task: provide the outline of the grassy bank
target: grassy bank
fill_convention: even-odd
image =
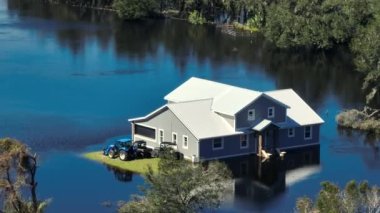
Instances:
[[[373,109],[366,107],[361,111],[354,109],[344,111],[340,113],[336,116],[336,120],[339,126],[344,127],[370,132],[378,134],[380,134],[380,110],[378,109]]]
[[[148,166],[149,165],[151,166],[154,172],[158,172],[158,166],[159,158],[139,159],[128,161],[122,161],[117,158],[113,159],[111,159],[108,157],[103,155],[101,151],[97,151],[95,152],[91,152],[83,154],[84,157],[88,159],[103,163],[104,164],[122,169],[137,173],[144,174],[147,172]]]

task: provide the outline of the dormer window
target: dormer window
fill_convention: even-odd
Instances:
[[[273,107],[269,107],[268,110],[268,118],[274,118],[275,116],[275,108]]]
[[[255,110],[254,109],[250,109],[249,111],[248,109],[248,120],[251,121],[255,120]]]

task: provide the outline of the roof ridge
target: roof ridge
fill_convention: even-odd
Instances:
[[[274,90],[264,91],[263,93],[277,92],[284,91],[289,91],[287,90],[292,91],[294,92],[295,91],[291,88],[282,88],[284,89],[280,89]]]
[[[176,105],[186,103],[195,102],[199,102],[209,100],[213,100],[213,98],[205,98],[203,99],[187,100],[188,101],[174,102],[168,103],[165,105]]]

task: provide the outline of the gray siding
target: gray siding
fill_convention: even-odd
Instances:
[[[224,142],[224,148],[219,150],[213,150],[213,139],[208,139],[200,140],[199,145],[200,151],[199,155],[201,160],[207,159],[220,158],[228,157],[232,156],[243,155],[247,154],[256,153],[256,146],[257,148],[256,140],[253,134],[249,134],[248,143],[248,148],[242,149],[240,147],[240,135],[228,136],[223,138]]]
[[[246,107],[236,114],[236,129],[242,128],[251,127],[257,124],[263,120],[263,119],[267,119],[271,120],[276,123],[280,122],[284,122],[286,118],[286,107],[280,104],[265,96],[261,96],[255,101]],[[255,120],[251,121],[248,121],[248,110],[250,110],[251,109],[255,109]],[[270,107],[274,107],[275,109],[275,114],[274,118],[268,118],[267,116],[268,108]]]
[[[220,116],[223,117],[226,122],[233,128],[236,128],[234,127],[235,125],[235,118],[234,116],[224,115],[226,114],[216,113]]]
[[[178,151],[184,154],[184,156],[191,159],[192,154],[198,157],[198,141],[196,138],[182,123],[168,108],[166,110],[155,116],[148,121],[140,122],[136,122],[137,125],[140,124],[151,127],[156,128],[156,140],[154,141],[139,137],[138,135],[134,135],[136,141],[140,139],[146,141],[148,146],[156,147],[159,146],[159,129],[164,129],[164,141],[172,142],[172,132],[177,133],[177,143]],[[182,146],[183,142],[183,135],[188,136],[188,149],[184,149]]]
[[[293,137],[288,137],[288,129],[279,129],[278,134],[278,141],[276,145],[278,148],[282,149],[291,148],[297,146],[303,146],[312,144],[319,143],[319,135],[320,125],[313,125],[312,128],[312,138],[307,140],[304,139],[304,127],[296,127],[295,130],[295,136]]]

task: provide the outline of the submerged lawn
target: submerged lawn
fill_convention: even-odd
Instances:
[[[107,165],[115,167],[133,172],[143,174],[147,172],[148,170],[148,166],[149,164],[152,168],[155,173],[156,172],[158,171],[158,166],[159,158],[138,159],[129,161],[121,161],[119,158],[111,159],[107,156],[104,156],[101,151],[97,151],[95,152],[91,152],[83,154],[85,158],[103,163]]]

